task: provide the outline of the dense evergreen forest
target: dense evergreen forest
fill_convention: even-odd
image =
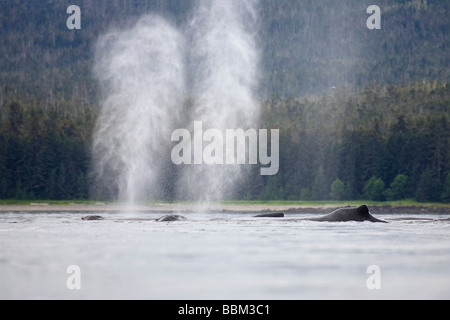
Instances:
[[[450,86],[446,83],[424,81],[410,85],[388,86],[373,86],[357,93],[335,90],[310,98],[271,98],[262,102],[263,116],[261,128],[280,128],[280,169],[277,175],[263,178],[255,171],[236,194],[235,199],[287,199],[291,200],[344,199],[371,199],[376,200],[412,198],[422,201],[450,201]],[[81,107],[72,106],[70,114],[50,107],[12,102],[3,109],[0,131],[0,198],[51,199],[84,199],[89,198],[92,184],[90,173],[90,144],[96,116],[95,109],[89,106]],[[98,197],[113,197],[113,194],[99,194]]]
[[[264,120],[267,126],[281,128],[280,149],[281,154],[279,174],[264,181],[262,189],[254,195],[266,199],[270,198],[311,200],[316,199],[352,199],[393,200],[405,198],[415,198],[420,201],[448,201],[450,182],[450,125],[449,121],[450,89],[447,83],[423,82],[410,85],[368,87],[357,94],[351,94],[345,91],[334,91],[318,96],[314,99],[305,98],[271,99],[264,103]]]
[[[235,195],[235,199],[294,200],[331,199],[365,199],[382,200],[414,198],[420,201],[450,201],[450,108],[449,65],[450,2],[437,0],[377,1],[382,10],[382,30],[366,29],[366,9],[373,1],[356,1],[262,0],[259,10],[260,21],[258,41],[261,49],[261,83],[259,94],[262,110],[261,128],[280,128],[280,170],[276,176],[268,177],[252,174]],[[91,138],[99,108],[99,89],[92,75],[95,46],[97,37],[111,28],[131,25],[140,15],[150,12],[161,14],[180,26],[189,19],[195,1],[152,0],[71,1],[0,1],[0,198],[35,199],[113,199],[115,194],[99,194],[94,190],[91,172]],[[82,9],[82,30],[71,31],[66,28],[66,7],[76,2]],[[169,190],[164,198],[174,197]]]

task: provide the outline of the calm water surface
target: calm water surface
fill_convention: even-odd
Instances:
[[[295,220],[311,216],[304,214],[288,214],[285,218],[273,219],[267,218],[257,219],[246,213],[224,213],[185,214],[188,220],[168,223],[151,220],[164,215],[155,213],[103,213],[104,221],[81,221],[85,213],[0,213],[0,299],[450,299],[450,221],[394,220],[388,224],[347,222],[343,223],[314,222]],[[79,266],[81,290],[69,290],[66,283],[71,274],[65,273],[70,265]],[[449,218],[449,215],[398,215],[375,215],[383,219],[406,217]],[[375,278],[380,289],[368,289],[367,280],[372,283]],[[367,273],[368,266],[378,266],[380,273]]]

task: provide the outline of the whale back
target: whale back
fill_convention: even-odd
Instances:
[[[171,222],[176,221],[185,220],[187,219],[183,216],[179,215],[169,214],[156,219],[157,222]]]
[[[378,219],[371,215],[367,206],[363,205],[359,207],[340,208],[324,216],[316,218],[312,218],[308,220],[315,221],[341,222],[354,221],[362,222],[364,221],[377,222],[381,222],[386,223],[385,221]]]

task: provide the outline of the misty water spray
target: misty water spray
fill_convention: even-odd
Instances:
[[[97,46],[95,71],[104,95],[101,112],[97,122],[93,145],[93,154],[96,166],[96,176],[101,188],[110,189],[110,193],[118,194],[119,200],[131,203],[140,200],[153,198],[160,190],[160,174],[166,162],[171,160],[166,155],[170,152],[169,145],[171,132],[179,118],[185,94],[184,61],[184,41],[178,30],[173,27],[165,20],[158,16],[148,15],[141,18],[133,28],[125,31],[113,31],[101,37]]]
[[[232,196],[237,184],[244,179],[249,170],[249,166],[244,166],[243,155],[237,150],[248,150],[252,143],[238,137],[229,139],[222,149],[211,148],[212,152],[227,155],[227,165],[199,163],[193,166],[176,167],[171,161],[172,133],[176,126],[188,127],[201,123],[206,132],[256,132],[259,122],[259,106],[255,96],[258,83],[258,64],[259,56],[255,39],[257,19],[257,0],[245,1],[199,0],[189,23],[181,32],[159,16],[149,15],[142,17],[134,27],[128,30],[111,32],[98,39],[95,72],[103,92],[102,108],[95,131],[93,147],[97,185],[121,200],[131,203],[140,200],[154,199],[163,194],[161,186],[168,181],[172,183],[176,199],[185,199],[201,201],[220,200]],[[176,173],[170,173],[170,179],[165,178],[168,162]],[[206,143],[221,136],[217,134],[206,137]],[[214,158],[219,158],[219,154],[210,154]]]
[[[258,83],[258,63],[259,57],[255,37],[257,16],[256,11],[257,1],[236,1],[202,0],[199,1],[189,28],[190,45],[189,58],[190,90],[193,101],[193,106],[190,114],[192,123],[201,121],[205,130],[211,129],[222,133],[227,130],[257,128],[259,121],[259,106],[255,96]],[[234,165],[201,165],[185,167],[179,182],[179,197],[206,201],[213,200],[220,200],[231,196],[239,180],[243,179],[248,172],[249,166],[238,165],[237,158]],[[237,154],[232,150],[225,149],[230,147],[239,149],[243,146],[236,145],[243,141],[237,139],[235,144],[230,144],[223,150],[223,154]]]

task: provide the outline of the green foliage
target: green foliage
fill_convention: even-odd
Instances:
[[[361,199],[365,197],[364,188],[373,175],[390,184],[385,196],[390,199],[395,199],[414,197],[423,173],[428,167],[434,177],[443,184],[450,169],[450,151],[449,125],[450,87],[445,83],[423,81],[411,85],[389,86],[384,87],[374,86],[355,93],[350,90],[336,90],[332,93],[327,92],[319,96],[304,98],[270,99],[263,103],[263,120],[262,127],[280,128],[282,133],[280,137],[281,166],[279,175],[283,175],[281,184],[289,188],[283,188],[285,199],[325,199],[328,195],[319,191],[323,185],[330,186],[338,177],[344,183],[346,199]],[[399,172],[408,178],[399,176]]]
[[[446,203],[450,203],[450,173],[447,174],[447,175],[443,189],[443,192],[441,197],[442,201]]]
[[[385,194],[388,201],[389,200],[398,200],[403,199],[408,197],[407,190],[407,186],[408,178],[405,174],[400,174],[395,177],[394,181],[390,184],[390,188],[386,190]]]
[[[432,170],[428,167],[423,173],[419,182],[417,188],[415,196],[416,200],[420,202],[436,202],[440,201],[442,192],[441,191],[441,185],[439,181],[433,174]]]
[[[386,198],[384,198],[385,186],[384,182],[380,179],[373,176],[367,183],[364,188],[365,195],[369,200],[378,201],[382,201]]]
[[[331,188],[330,196],[332,200],[344,200],[346,195],[345,184],[338,178],[332,183]]]
[[[430,83],[426,81],[419,84],[371,88],[356,93],[338,90],[311,98],[268,99],[262,103],[262,117],[261,128],[280,128],[280,171],[275,177],[261,177],[255,165],[248,180],[239,186],[239,192],[234,195],[235,199],[289,200],[358,199],[384,199],[380,182],[367,188],[367,182],[374,176],[390,184],[384,195],[389,200],[415,196],[418,201],[448,201],[448,176],[450,172],[450,143],[449,124],[450,89],[446,83]],[[3,104],[0,115],[0,198],[69,199],[84,199],[91,197],[113,200],[117,191],[112,189],[103,194],[97,193],[90,176],[91,158],[91,138],[96,117],[94,107],[78,105],[58,108],[33,102],[12,102]],[[168,165],[168,185],[175,183],[177,169]]]
[[[0,150],[2,150],[0,158],[0,198],[31,199],[47,199],[51,200],[66,199],[87,199],[89,195],[89,179],[87,179],[90,163],[90,143],[93,127],[92,110],[88,107],[79,110],[79,114],[68,117],[53,110],[46,111],[40,107],[29,106],[25,107],[20,102],[13,102],[8,105],[5,119],[7,119],[0,128]]]
[[[264,189],[261,194],[259,198],[261,200],[282,200],[284,199],[284,195],[282,185],[280,184],[279,177],[275,176],[270,176],[266,184]]]
[[[323,200],[328,198],[329,192],[329,185],[325,176],[324,171],[324,167],[320,166],[317,171],[314,178],[312,186],[312,198],[316,200]]]

